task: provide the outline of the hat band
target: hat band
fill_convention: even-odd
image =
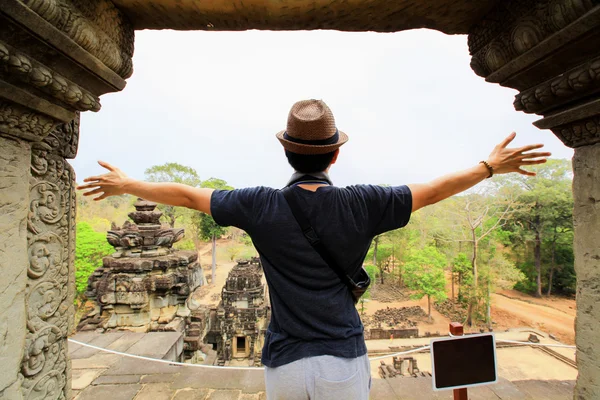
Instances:
[[[288,131],[284,132],[283,138],[291,142],[300,144],[313,145],[323,145],[336,144],[339,139],[339,133],[336,128],[335,134],[328,138],[320,140],[306,140],[292,137],[287,134]]]

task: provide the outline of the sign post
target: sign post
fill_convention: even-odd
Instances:
[[[463,325],[457,322],[451,322],[449,325],[449,330],[451,335],[456,336],[463,336],[464,332]],[[468,395],[467,388],[463,388],[459,389],[453,389],[454,400],[468,400]]]

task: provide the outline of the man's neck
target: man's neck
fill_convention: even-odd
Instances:
[[[332,185],[331,181],[326,171],[313,173],[302,173],[295,171],[286,186],[296,185],[302,188],[307,190],[316,191],[319,187]]]

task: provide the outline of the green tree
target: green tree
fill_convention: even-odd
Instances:
[[[455,276],[458,286],[458,293],[457,300],[460,302],[464,301],[464,286],[470,286],[472,282],[472,273],[471,262],[466,254],[461,252],[453,259],[452,264],[452,298],[454,301],[454,286]]]
[[[556,248],[562,236],[572,231],[572,217],[573,201],[571,187],[572,175],[570,164],[567,160],[550,160],[546,163],[532,168],[536,173],[536,177],[519,180],[524,190],[519,197],[518,201],[529,206],[525,212],[520,212],[515,215],[517,222],[527,230],[523,237],[532,241],[534,246],[533,255],[536,274],[535,280],[535,296],[542,297],[542,263],[544,242],[550,248],[549,289],[551,293],[553,275],[556,268]]]
[[[417,249],[410,251],[406,258],[404,269],[405,282],[408,287],[416,292],[410,297],[416,299],[420,299],[427,295],[428,303],[428,317],[431,322],[431,297],[440,302],[446,299],[445,287],[446,281],[445,279],[444,268],[446,264],[446,257],[433,246],[427,246],[422,249]]]
[[[106,241],[106,234],[94,231],[88,222],[79,222],[76,226],[76,241],[75,264],[75,270],[76,292],[79,297],[85,292],[89,276],[98,268],[102,265],[102,258],[114,253],[114,248]]]
[[[360,315],[364,317],[364,312],[365,310],[364,305],[365,301],[371,298],[371,294],[372,284],[376,278],[376,267],[372,265],[365,265],[364,268],[368,275],[371,281],[371,284],[367,290],[361,297],[359,301],[361,308]]]
[[[393,246],[390,244],[380,244],[376,247],[372,247],[368,253],[366,259],[374,259],[376,267],[379,271],[381,282],[382,285],[384,282],[384,273],[388,272],[393,251]]]
[[[153,166],[145,170],[145,179],[150,182],[171,182],[185,184],[194,187],[200,187],[202,183],[197,173],[193,168],[176,163],[164,163],[166,164]],[[170,226],[174,228],[177,219],[181,218],[189,212],[185,208],[161,204],[157,207],[163,212],[163,218],[165,218]]]
[[[488,239],[488,235],[504,226],[520,206],[516,199],[518,192],[514,185],[504,185],[494,187],[490,186],[481,188],[486,192],[480,193],[470,193],[461,197],[458,204],[462,203],[462,210],[457,213],[465,229],[466,235],[464,241],[469,242],[471,246],[472,287],[470,293],[466,324],[472,327],[473,321],[473,314],[477,312],[483,291],[479,287],[479,248],[481,242]]]
[[[195,212],[193,220],[198,228],[198,233],[203,240],[211,240],[212,244],[212,272],[211,276],[213,284],[215,282],[216,274],[216,239],[224,234],[227,230],[227,229],[218,225],[210,215],[197,212]],[[226,190],[232,190],[233,188],[227,184],[227,182],[221,179],[211,178],[202,182],[201,187],[208,188]]]

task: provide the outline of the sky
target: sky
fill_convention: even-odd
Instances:
[[[416,30],[390,34],[376,33],[352,33],[331,31],[273,32],[268,31],[220,32],[137,31],[133,75],[122,92],[103,95],[101,112],[82,114],[78,157],[72,161],[79,183],[86,177],[104,172],[95,160],[104,160],[120,168],[131,177],[143,180],[145,168],[173,161],[194,168],[203,180],[213,177],[223,179],[236,188],[261,185],[281,188],[293,172],[275,135],[285,127],[290,106],[299,99],[323,99],[333,111],[338,128],[350,136],[330,172],[333,182],[339,186],[363,183],[395,185],[426,182],[446,173],[470,167],[487,158],[493,147],[514,130],[518,134],[511,147],[541,142],[557,158],[571,158],[574,152],[565,146],[550,132],[537,129],[531,123],[541,117],[515,111],[513,105],[515,90],[488,83],[471,71],[466,35],[450,36],[431,30]]]

